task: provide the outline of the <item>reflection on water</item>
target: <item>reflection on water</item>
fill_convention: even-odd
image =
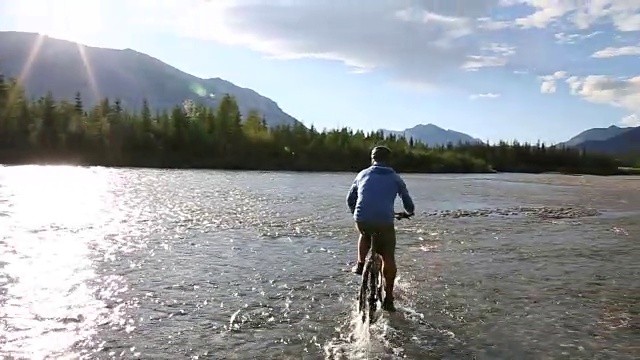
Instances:
[[[2,290],[2,312],[4,352],[17,357],[36,358],[69,354],[69,349],[94,335],[104,304],[95,298],[93,289],[90,284],[97,276],[93,267],[91,243],[99,240],[100,226],[105,226],[102,216],[110,211],[105,205],[108,201],[109,180],[104,171],[65,167],[48,167],[28,166],[16,168],[1,168],[0,191],[3,237],[0,247]]]
[[[3,211],[11,217],[11,226],[27,228],[40,231],[65,229],[79,231],[100,221],[99,216],[103,213],[109,213],[105,208],[110,184],[105,170],[90,170],[65,166],[59,167],[48,167],[28,166],[17,168],[3,168],[2,184],[4,201],[8,206]]]
[[[639,358],[640,269],[637,260],[640,255],[640,181],[632,178],[616,178],[510,175],[407,175],[406,180],[420,211],[561,207],[582,207],[600,210],[603,216],[561,218],[523,217],[431,217],[424,214],[398,224],[398,313],[384,315],[371,329],[359,323],[354,311],[358,279],[347,271],[355,256],[356,238],[343,202],[351,174],[305,174],[249,172],[149,170],[29,166],[0,168],[0,356],[31,359],[54,358],[235,358],[309,359],[432,358],[526,359],[531,358]]]

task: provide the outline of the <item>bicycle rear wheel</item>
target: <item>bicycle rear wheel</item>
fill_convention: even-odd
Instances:
[[[367,297],[368,285],[369,279],[370,265],[368,261],[364,266],[363,272],[359,294],[359,300],[358,311],[362,316],[362,323],[366,322]]]
[[[368,302],[369,319],[370,325],[376,321],[374,316],[377,309],[378,293],[378,275],[379,271],[377,265],[375,261],[371,261],[371,266],[369,272],[369,279],[368,283],[369,287]]]

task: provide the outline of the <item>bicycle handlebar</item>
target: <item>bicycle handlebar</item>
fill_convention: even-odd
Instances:
[[[415,214],[410,214],[406,212],[397,212],[393,214],[397,220],[405,219],[409,219]]]

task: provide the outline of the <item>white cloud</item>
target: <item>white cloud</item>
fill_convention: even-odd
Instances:
[[[555,93],[557,89],[557,87],[555,81],[556,80],[546,80],[542,82],[540,91],[543,93]]]
[[[577,43],[604,33],[605,32],[599,31],[595,31],[588,34],[584,34],[574,33],[570,34],[562,32],[554,34],[557,44],[577,44]]]
[[[592,0],[588,1],[570,0],[514,0],[517,2],[529,5],[535,9],[534,13],[516,20],[516,25],[526,28],[536,27],[539,28],[544,28],[551,24],[558,22],[562,19],[565,19],[578,29],[584,30],[604,21],[609,21],[620,31],[640,31],[640,1],[632,0]]]
[[[489,17],[483,17],[476,19],[478,28],[485,30],[500,30],[507,29],[513,27],[513,22],[509,21],[498,21],[494,20]]]
[[[506,57],[515,55],[516,51],[516,48],[507,44],[501,43],[491,43],[488,45],[484,45],[481,49],[486,52],[490,52]]]
[[[608,47],[604,49],[598,51],[593,54],[592,53],[592,57],[597,58],[608,58],[620,56],[640,56],[640,46],[625,46],[623,47]]]
[[[488,67],[506,66],[516,50],[512,46],[483,39],[479,34],[479,17],[485,17],[503,0],[460,0],[443,2],[439,0],[418,0],[410,2],[378,0],[370,0],[365,7],[359,2],[310,0],[306,1],[230,0],[202,1],[186,0],[184,4],[173,1],[175,9],[167,11],[164,20],[159,22],[187,36],[214,40],[229,44],[245,46],[263,53],[270,58],[285,59],[318,58],[340,61],[359,72],[382,70],[394,77],[397,82],[412,82],[428,86],[450,84],[452,76],[461,69],[473,71]]]
[[[503,66],[507,64],[507,59],[503,57],[497,56],[489,56],[473,55],[469,55],[466,62],[463,63],[461,67],[466,70],[471,71],[476,71],[481,68],[488,67],[498,67]]]
[[[594,103],[607,104],[629,110],[635,113],[640,113],[640,76],[629,78],[618,78],[610,76],[598,75],[593,75],[584,77],[571,76],[565,80],[569,85],[572,94],[580,96],[586,100]]]
[[[556,39],[556,43],[561,44],[575,44],[580,37],[580,34],[568,34],[561,32],[562,33],[557,33],[554,35]]]
[[[639,127],[640,125],[640,115],[637,113],[624,117],[621,121],[621,125],[632,127]]]
[[[491,44],[484,45],[479,48],[479,52],[484,54],[482,55],[471,55],[467,56],[467,60],[462,64],[461,68],[468,71],[476,71],[481,68],[488,67],[499,67],[507,65],[510,57],[516,54],[516,48],[502,43],[489,43]]]
[[[558,71],[551,75],[540,76],[539,78],[542,80],[540,92],[544,93],[555,93],[557,89],[556,82],[567,77],[569,75],[564,71]]]
[[[482,93],[478,94],[473,94],[468,97],[472,100],[481,99],[493,99],[498,98],[502,95],[495,93]]]
[[[510,35],[497,37],[495,31],[505,30],[512,33],[524,27],[546,27],[559,22],[562,32],[554,31],[557,42],[564,44],[574,43],[600,35],[601,31],[582,31],[597,23],[607,21],[624,30],[634,29],[640,5],[640,1],[618,0],[422,0],[404,1],[370,0],[365,7],[360,2],[311,0],[287,1],[265,0],[138,0],[141,5],[129,5],[137,8],[136,14],[146,14],[141,8],[149,8],[148,15],[143,15],[142,21],[160,26],[166,31],[177,31],[185,36],[216,40],[229,44],[245,46],[263,53],[270,58],[285,59],[317,58],[341,61],[357,73],[382,70],[394,77],[394,81],[401,83],[413,83],[431,88],[441,85],[449,85],[454,74],[461,70],[469,71],[518,65],[518,54],[513,44],[496,42],[511,39]],[[510,10],[499,10],[500,18],[493,16],[497,8],[523,4],[530,6],[532,13],[520,18],[509,18]],[[546,92],[555,92],[555,84],[547,81],[543,87]],[[519,71],[533,70],[518,66]],[[640,28],[640,18],[636,27]]]
[[[544,28],[552,22],[563,16],[568,12],[572,10],[571,2],[562,0],[553,2],[541,0],[522,0],[522,2],[534,7],[537,9],[534,13],[528,16],[514,20],[516,24],[522,27],[527,28],[531,27]]]
[[[640,55],[640,46],[622,46],[632,44],[627,41],[638,37],[630,31],[640,30],[640,0],[421,0],[405,1],[369,0],[365,6],[355,1],[302,0],[294,1],[258,0],[140,0],[125,2],[118,0],[116,22],[131,31],[143,28],[152,31],[173,32],[183,36],[217,41],[228,44],[243,46],[259,51],[272,58],[285,59],[318,58],[341,61],[357,74],[381,69],[393,77],[393,82],[417,89],[433,89],[439,86],[448,86],[460,71],[480,71],[485,68],[508,67],[508,72],[518,76],[534,74],[540,71],[526,59],[518,58],[532,53],[516,49],[511,42],[522,28],[548,28],[548,35],[560,45],[574,44],[598,36],[605,38],[602,31],[589,30],[592,26],[607,23],[613,24],[620,31],[612,36],[624,35],[616,48],[613,42],[592,54],[592,58],[604,59],[624,55],[631,56]],[[590,101],[607,103],[629,109],[636,114],[632,79],[623,80],[604,77],[569,77],[565,71],[541,77],[540,92],[556,93],[558,80],[565,79],[574,93]],[[530,6],[531,13],[519,18],[509,17],[510,10],[497,8],[523,4]],[[550,48],[534,43],[545,62],[555,60],[557,47]],[[626,92],[601,89],[608,80],[628,85]],[[35,0],[21,0],[24,15],[15,17],[27,18],[28,9],[37,7]],[[493,94],[475,94],[472,99],[486,98]],[[560,62],[568,57],[558,56]]]

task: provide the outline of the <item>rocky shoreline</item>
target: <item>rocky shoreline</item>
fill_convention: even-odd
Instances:
[[[422,213],[427,217],[456,218],[483,217],[493,216],[510,217],[519,217],[524,216],[551,219],[569,219],[602,215],[597,209],[573,207],[551,207],[547,206],[535,207],[521,207],[467,210],[463,209],[451,210],[440,210]]]

